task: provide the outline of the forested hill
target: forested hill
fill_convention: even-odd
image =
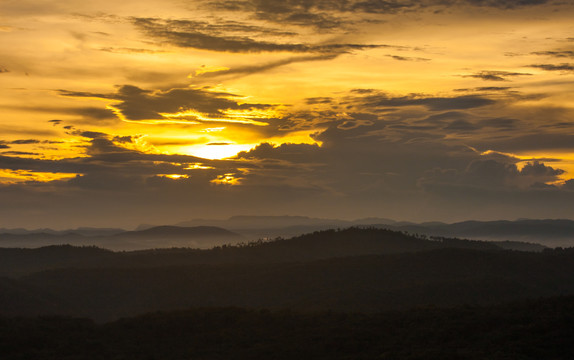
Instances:
[[[387,230],[350,228],[317,232],[285,240],[263,241],[232,246],[219,246],[209,250],[187,249],[168,249],[130,252],[114,252],[93,247],[56,246],[36,249],[0,249],[0,269],[5,277],[0,279],[0,315],[39,315],[54,314],[84,316],[103,321],[155,311],[207,306],[234,306],[248,308],[289,309],[308,311],[328,310],[370,312],[431,306],[447,307],[465,304],[492,304],[506,301],[574,293],[574,249],[547,249],[541,252],[509,251],[494,243],[455,239],[430,239]]]
[[[52,246],[35,249],[0,248],[0,276],[17,276],[48,269],[72,267],[122,267],[127,268],[203,264],[240,263],[272,263],[310,261],[338,257],[416,252],[445,248],[455,248],[496,251],[508,248],[516,248],[542,251],[543,247],[532,244],[507,242],[501,243],[442,238],[432,240],[396,231],[370,228],[347,228],[349,229],[320,231],[288,239],[279,239],[239,244],[234,246],[225,245],[206,250],[186,248],[178,248],[125,252],[114,252],[93,247]],[[164,235],[171,240],[175,229],[169,227],[158,227],[150,230],[141,231],[136,234],[129,233],[116,236],[128,237],[145,235],[160,238]],[[178,237],[197,232],[181,228],[176,228]]]
[[[451,309],[427,308],[370,315],[326,312],[306,313],[228,308],[206,308],[181,311],[149,314],[133,318],[126,318],[106,324],[97,324],[85,318],[45,317],[30,319],[0,317],[0,339],[3,360],[33,359],[38,360],[68,359],[95,360],[122,359],[171,360],[190,359],[267,360],[320,359],[325,360],[374,359],[397,359],[442,360],[446,359],[489,360],[519,359],[523,360],[574,359],[574,298],[569,296],[485,307],[459,307]]]
[[[291,309],[299,311],[317,311],[326,310],[375,313],[380,311],[432,306],[448,307],[466,304],[473,305],[492,304],[516,300],[570,294],[574,295],[574,252],[565,250],[551,250],[540,253],[505,251],[484,251],[461,249],[440,249],[425,252],[347,257],[295,263],[228,264],[173,266],[146,268],[112,268],[60,269],[40,272],[17,279],[1,282],[0,314],[17,315],[61,314],[88,317],[103,321],[160,310],[170,310],[209,306],[278,309]]]

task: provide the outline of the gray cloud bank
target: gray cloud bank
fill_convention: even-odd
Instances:
[[[24,184],[7,184],[0,186],[3,199],[0,214],[6,223],[21,224],[41,212],[46,225],[56,226],[73,221],[80,225],[130,225],[145,221],[170,223],[198,216],[224,217],[236,214],[295,214],[342,217],[382,216],[412,220],[450,220],[528,217],[574,217],[571,206],[574,195],[572,181],[564,183],[559,181],[565,173],[557,159],[543,158],[522,160],[509,154],[525,151],[574,150],[574,137],[567,134],[574,126],[547,112],[547,122],[542,126],[528,117],[537,115],[516,113],[514,106],[524,100],[521,95],[502,88],[493,92],[462,94],[451,98],[418,94],[395,96],[373,89],[357,89],[339,96],[307,99],[309,110],[295,110],[278,119],[269,119],[268,136],[305,129],[315,129],[314,139],[322,145],[294,144],[273,145],[264,143],[229,160],[208,160],[186,155],[147,154],[129,147],[138,139],[67,127],[68,135],[84,139],[84,157],[55,160],[44,160],[14,155],[0,155],[0,168],[12,171],[48,172],[70,174],[73,178],[42,183],[31,181]],[[116,93],[96,94],[61,90],[61,95],[98,97],[117,101],[123,114],[132,119],[156,117],[162,112],[176,109],[183,104],[211,114],[239,106],[232,95],[197,89],[147,90],[122,85]],[[35,138],[1,142],[5,147],[35,145]],[[239,185],[225,184],[225,178],[238,179]],[[180,178],[169,178],[169,174],[180,174]],[[264,104],[252,104],[248,106],[269,106]]]

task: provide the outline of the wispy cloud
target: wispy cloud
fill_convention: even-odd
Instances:
[[[482,71],[468,75],[462,75],[463,77],[472,78],[476,78],[487,81],[509,81],[508,77],[525,76],[529,76],[533,74],[527,73],[514,72],[502,71],[484,70]]]
[[[565,73],[574,71],[574,64],[568,63],[564,63],[560,64],[537,64],[529,65],[529,67],[541,69],[547,71],[556,71],[565,72]]]

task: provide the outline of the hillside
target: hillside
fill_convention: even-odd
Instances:
[[[181,309],[193,306],[233,306],[250,308],[293,309],[304,311],[328,310],[369,312],[425,306],[447,307],[465,304],[493,304],[507,301],[565,294],[574,294],[574,253],[567,251],[553,251],[542,253],[533,253],[455,249],[442,249],[425,252],[385,255],[360,256],[293,263],[227,264],[118,268],[57,269],[35,273],[19,279],[18,283],[41,291],[78,310],[74,315],[91,317],[100,320],[107,320],[159,310]]]
[[[247,308],[292,309],[303,311],[329,310],[373,313],[388,310],[430,306],[447,307],[464,304],[481,305],[517,300],[574,293],[574,252],[570,249],[546,250],[542,252],[508,251],[494,243],[444,238],[429,239],[389,230],[351,228],[342,230],[323,231],[288,239],[218,247],[207,250],[178,248],[127,252],[116,252],[90,247],[56,246],[37,249],[0,249],[0,268],[2,275],[13,277],[0,283],[0,296],[8,306],[0,307],[0,314],[11,315],[52,314],[84,316],[103,321],[155,311],[207,306],[234,306]],[[179,234],[191,230],[169,229]],[[50,307],[44,303],[50,298]]]
[[[225,220],[197,219],[178,223],[177,226],[199,226],[204,225],[217,226],[237,232],[250,239],[284,237],[292,237],[307,233],[335,228],[346,228],[351,226],[374,227],[434,236],[468,238],[480,240],[503,241],[507,240],[541,244],[551,247],[574,247],[574,221],[565,219],[521,219],[513,221],[506,220],[492,221],[466,221],[449,224],[440,222],[427,222],[423,223],[401,222],[383,218],[367,218],[352,220],[311,218],[300,216],[235,216]],[[152,227],[145,224],[143,228]]]
[[[3,360],[31,359],[40,360],[65,359],[98,360],[115,359],[177,360],[184,359],[243,359],[262,360],[323,359],[327,360],[370,359],[413,359],[428,360],[459,359],[476,360],[481,359],[502,360],[513,359],[534,360],[574,358],[574,297],[560,297],[485,307],[459,307],[451,309],[422,309],[366,315],[327,312],[301,313],[290,311],[263,311],[232,308],[204,308],[173,312],[149,314],[133,318],[126,318],[105,324],[96,324],[89,320],[79,318],[45,317],[29,319],[0,317],[0,341]]]
[[[124,268],[139,267],[184,266],[197,264],[272,263],[298,262],[349,256],[390,254],[423,251],[444,248],[457,248],[491,250],[493,251],[516,247],[521,244],[502,244],[446,238],[433,240],[384,229],[373,229],[349,228],[341,230],[325,230],[288,239],[279,239],[239,244],[235,246],[225,245],[209,249],[180,248],[147,250],[126,252],[116,252],[90,247],[54,246],[35,249],[0,249],[0,276],[18,276],[43,270],[70,267],[120,267]],[[150,239],[162,238],[165,243],[193,244],[192,240],[196,235],[208,242],[214,238],[235,239],[235,244],[240,237],[223,229],[205,227],[191,228],[169,227],[155,227],[147,230],[128,232],[114,236],[113,241],[124,243],[131,241],[143,245]]]

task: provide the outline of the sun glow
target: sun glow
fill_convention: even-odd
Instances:
[[[2,169],[0,172],[0,184],[13,184],[27,182],[47,182],[60,180],[64,180],[73,178],[77,176],[77,174],[63,173],[41,172],[35,172],[23,170],[14,170]]]
[[[227,174],[220,175],[215,179],[211,180],[211,184],[212,183],[220,185],[239,185],[241,180],[241,178],[234,176],[237,174],[231,173],[225,173]]]
[[[224,113],[230,117],[228,118],[219,118],[207,117],[195,110],[188,110],[175,113],[161,113],[160,115],[169,121],[178,123],[183,121],[187,123],[200,121],[205,122],[219,122],[230,123],[247,124],[261,126],[268,126],[269,124],[265,122],[254,120],[251,118],[264,118],[261,114],[260,110],[254,111],[235,111],[228,113],[230,114]],[[162,121],[157,119],[158,123]]]
[[[161,174],[157,176],[173,179],[173,180],[184,179],[189,178],[189,176],[184,174]]]
[[[242,151],[247,151],[255,147],[258,144],[222,144],[220,145],[196,145],[182,148],[182,152],[190,155],[212,160],[223,159],[232,157],[236,155]]]
[[[482,152],[481,155],[499,154],[515,158],[520,160],[516,164],[518,169],[522,170],[526,164],[535,160],[544,163],[548,166],[564,170],[564,173],[556,176],[557,180],[547,184],[559,185],[562,184],[566,181],[574,178],[574,153],[554,152],[546,152],[542,153],[536,152],[531,152],[519,154],[499,152],[488,150],[489,151]]]

